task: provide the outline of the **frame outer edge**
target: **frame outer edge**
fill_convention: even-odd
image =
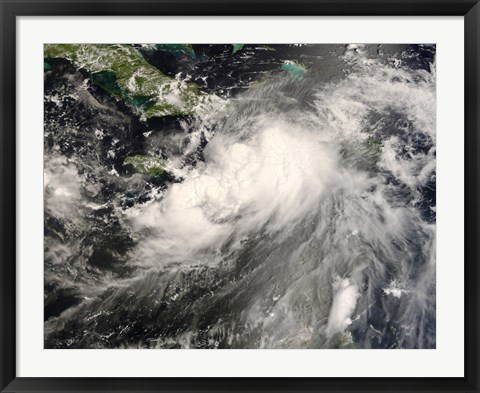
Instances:
[[[318,15],[331,16],[337,15],[354,16],[376,15],[380,16],[403,15],[411,16],[416,15],[428,16],[433,15],[464,15],[475,5],[478,0],[229,0],[136,0],[33,0],[0,0],[15,5],[17,15],[46,16],[64,16],[68,15],[101,16],[113,15],[118,16],[178,15],[193,16],[226,16],[231,15],[244,16],[258,15],[267,16],[271,15],[280,16]]]
[[[479,222],[479,196],[478,192],[479,182],[480,154],[479,143],[480,121],[480,82],[479,77],[480,67],[480,3],[477,2],[465,16],[465,121],[465,258],[465,377],[474,392],[479,392],[478,379],[479,366],[478,362],[479,350],[479,321],[480,315],[478,303],[480,297],[479,288],[480,279],[478,266],[479,262],[478,228]]]
[[[15,82],[15,35],[16,29],[14,8],[11,4],[1,1],[0,6],[1,19],[2,23],[0,56],[1,60],[1,81],[2,85],[0,99],[0,117],[1,121],[0,140],[0,242],[1,259],[0,264],[1,282],[0,321],[0,389],[4,389],[6,385],[16,377],[16,304],[15,300],[16,294],[16,171],[15,144],[16,133],[15,122],[15,99],[11,99],[16,97]]]
[[[16,14],[50,14],[44,11],[49,7],[39,10],[40,6],[48,3],[58,9],[66,7],[64,2],[20,1],[16,4],[10,1],[0,0],[0,11],[2,26],[0,33],[0,71],[2,87],[0,97],[0,205],[0,273],[1,277],[0,326],[0,391],[50,391],[47,381],[38,382],[36,389],[23,378],[16,378],[16,323],[15,298],[16,289],[15,274],[16,249],[16,145],[15,108],[16,86],[15,51],[16,39]],[[468,387],[458,382],[456,391],[478,392],[479,319],[480,315],[478,310],[479,288],[478,224],[479,220],[478,201],[478,180],[480,161],[478,133],[480,129],[479,113],[480,107],[479,63],[480,49],[479,41],[480,27],[480,5],[477,1],[470,9],[465,18],[465,210],[465,261],[469,262],[465,270],[465,381]],[[70,391],[94,391],[90,389],[77,389],[65,382],[60,390],[67,388]],[[27,4],[33,7],[31,11],[21,12]],[[456,7],[454,13],[458,12],[459,7],[466,7],[465,3]],[[389,3],[385,1],[379,8],[383,9]],[[62,13],[63,14],[78,14],[78,11]],[[24,386],[22,380],[31,386]],[[101,388],[95,391],[106,391]],[[448,15],[448,11],[440,14]],[[128,391],[124,388],[118,391]]]

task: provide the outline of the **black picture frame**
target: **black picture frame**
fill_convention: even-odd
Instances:
[[[0,392],[234,392],[379,392],[478,392],[479,318],[478,221],[478,185],[480,157],[478,144],[480,100],[479,66],[480,6],[478,0],[302,0],[298,1],[240,0],[227,1],[213,0],[200,1],[188,0],[102,0],[98,1],[84,0],[0,0],[1,24],[0,55],[1,59],[0,144],[0,185],[1,195],[0,226],[1,274],[0,331]],[[461,378],[16,378],[16,148],[16,16],[32,16],[175,15],[346,15],[455,15],[464,17],[465,25],[465,258],[465,376]]]

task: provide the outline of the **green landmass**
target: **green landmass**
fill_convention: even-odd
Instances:
[[[201,92],[195,84],[178,81],[164,74],[145,60],[140,52],[130,45],[110,44],[47,44],[44,48],[44,56],[47,60],[51,58],[63,58],[69,60],[77,67],[86,71],[93,83],[122,100],[140,112],[146,118],[156,117],[186,115],[193,115],[198,104],[208,101],[209,96]],[[170,48],[174,50],[187,50],[183,48]]]
[[[123,163],[125,165],[132,165],[138,173],[146,174],[152,176],[158,176],[164,173],[163,162],[162,158],[142,155],[134,155],[126,157]]]
[[[268,51],[276,51],[276,48],[273,47],[269,45],[262,45],[263,48]]]

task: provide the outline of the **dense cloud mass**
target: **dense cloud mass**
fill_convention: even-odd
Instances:
[[[436,323],[435,254],[436,99],[435,46],[422,45],[234,45],[108,45],[46,46],[45,100],[45,348],[435,348]]]

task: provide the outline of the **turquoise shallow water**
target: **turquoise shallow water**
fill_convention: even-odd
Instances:
[[[284,63],[281,67],[281,69],[289,73],[291,77],[297,80],[302,80],[306,71],[305,67],[297,63],[291,61]]]

